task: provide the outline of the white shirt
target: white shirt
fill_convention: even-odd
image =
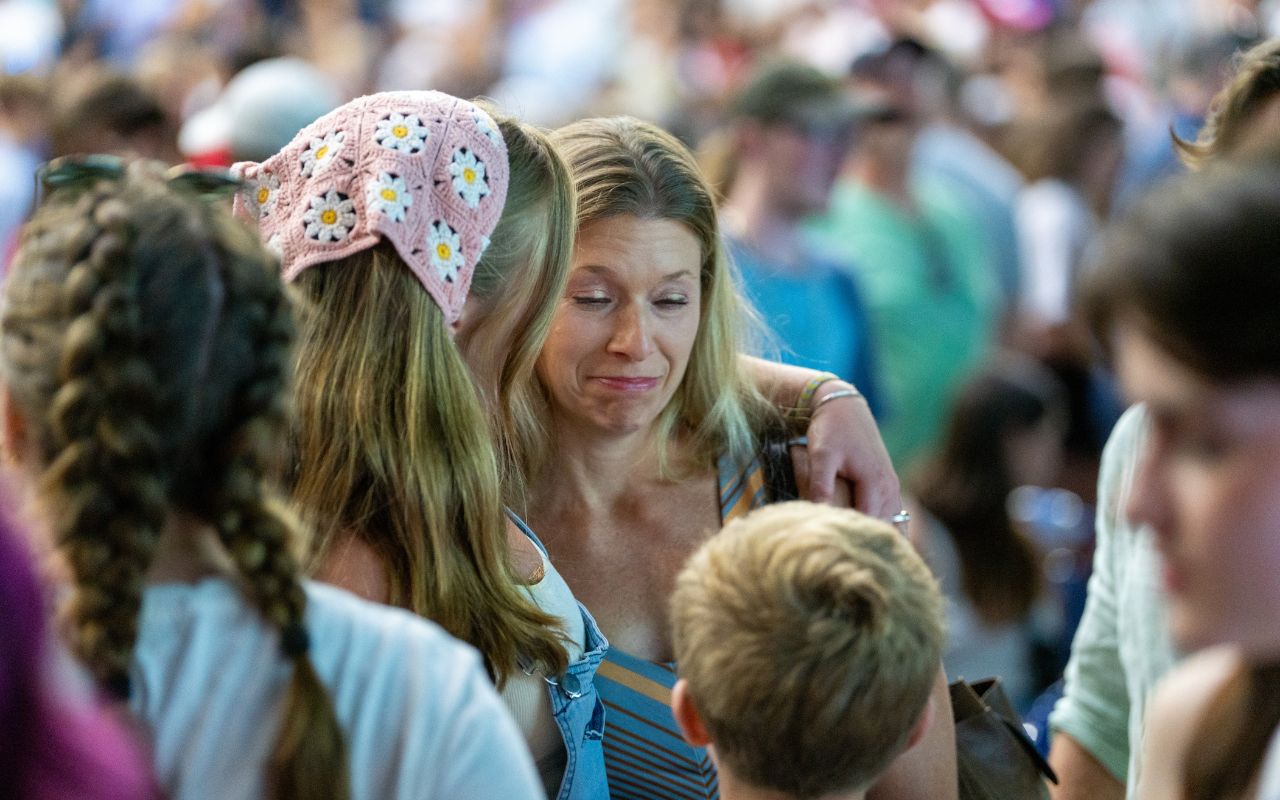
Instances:
[[[1272,736],[1263,761],[1260,776],[1257,800],[1280,800],[1280,728]]]
[[[354,800],[542,798],[538,779],[520,734],[481,668],[478,654],[431,623],[405,611],[374,605],[331,586],[305,583],[312,663],[330,692],[346,738]],[[210,578],[195,584],[165,584],[148,587],[144,593],[132,678],[132,709],[151,731],[154,765],[162,787],[173,800],[248,800],[263,796],[266,758],[273,747],[292,666],[281,654],[277,630],[265,623],[226,579]]]

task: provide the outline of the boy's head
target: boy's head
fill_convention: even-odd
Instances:
[[[679,576],[672,602],[675,651],[681,679],[673,696],[673,711],[687,738],[694,744],[713,744],[719,767],[742,782],[804,798],[863,789],[927,727],[929,696],[939,665],[943,640],[941,600],[936,583],[907,541],[891,526],[853,511],[801,502],[766,507],[726,526],[697,552]]]

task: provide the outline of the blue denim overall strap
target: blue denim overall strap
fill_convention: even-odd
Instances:
[[[554,716],[566,748],[566,766],[559,792],[551,800],[607,800],[609,792],[605,769],[602,741],[605,721],[605,711],[595,687],[595,673],[609,646],[594,619],[582,604],[578,603],[583,620],[585,635],[583,653],[561,676],[545,678]],[[508,509],[508,518],[546,555],[545,547],[524,521]]]

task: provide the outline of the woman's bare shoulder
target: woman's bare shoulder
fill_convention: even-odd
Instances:
[[[1149,700],[1143,730],[1143,753],[1138,791],[1139,800],[1175,797],[1181,792],[1180,781],[1184,771],[1189,748],[1198,731],[1199,723],[1231,677],[1241,669],[1243,663],[1237,650],[1226,646],[1207,649],[1184,660],[1161,679]]]

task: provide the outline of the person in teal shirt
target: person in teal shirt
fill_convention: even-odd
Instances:
[[[885,406],[880,432],[900,473],[933,446],[955,388],[989,354],[999,314],[999,291],[990,252],[983,240],[982,226],[940,187],[913,183],[909,174],[916,127],[905,90],[887,91],[892,82],[869,69],[874,87],[886,97],[882,110],[865,124],[836,187],[828,211],[809,224],[811,240],[842,262],[852,263],[868,309]]]

